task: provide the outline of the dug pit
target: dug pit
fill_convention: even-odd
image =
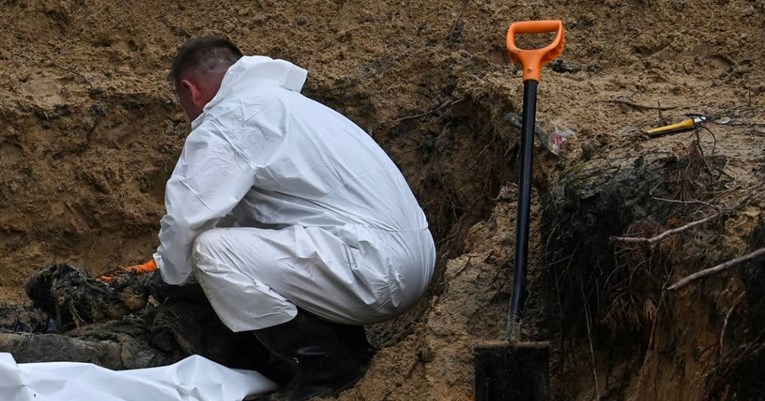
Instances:
[[[0,349],[13,352],[19,361],[80,360],[118,369],[168,364],[190,353],[202,353],[232,365],[280,372],[247,338],[228,333],[203,302],[165,303],[136,283],[126,291],[90,280],[117,267],[144,262],[155,248],[165,186],[189,127],[164,79],[175,47],[191,36],[225,32],[247,52],[288,59],[310,70],[305,93],[349,116],[379,142],[404,172],[427,214],[438,243],[438,271],[427,297],[404,317],[367,328],[371,340],[381,347],[365,377],[340,400],[465,400],[474,397],[473,350],[480,344],[504,340],[514,241],[518,131],[504,119],[507,112],[519,113],[522,90],[519,72],[507,59],[503,36],[512,20],[562,18],[569,38],[560,62],[544,70],[539,90],[538,118],[570,129],[576,134],[557,158],[538,145],[535,151],[529,302],[522,335],[527,339],[552,341],[552,388],[555,400],[762,400],[763,342],[762,259],[752,259],[674,292],[667,286],[692,273],[763,249],[765,159],[763,49],[755,39],[763,31],[763,1],[606,1],[594,8],[591,2],[470,2],[234,1],[213,5],[205,2],[7,1],[0,13],[7,26],[0,30],[0,75],[5,89],[0,92],[0,285]],[[695,132],[649,140],[639,134],[647,128],[678,121],[691,113],[723,117]],[[66,279],[59,285],[38,280],[53,298],[24,290],[27,282],[39,272]],[[214,342],[220,335],[231,348]],[[189,314],[205,317],[190,323]]]

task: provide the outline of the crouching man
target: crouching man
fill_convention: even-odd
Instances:
[[[406,311],[422,296],[432,277],[436,252],[426,219],[400,170],[366,132],[342,115],[300,94],[308,72],[288,62],[261,56],[244,56],[234,44],[221,36],[190,39],[180,49],[173,62],[170,77],[180,104],[192,122],[181,156],[165,188],[166,215],[161,219],[160,244],[146,270],[158,269],[164,282],[174,285],[196,278],[220,319],[234,332],[249,331],[267,348],[279,356],[296,362],[296,375],[272,399],[301,400],[316,396],[332,396],[353,385],[363,374],[373,354],[362,326],[390,319]]]

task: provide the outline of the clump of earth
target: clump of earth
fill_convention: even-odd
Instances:
[[[345,400],[462,400],[474,397],[474,347],[503,340],[512,282],[520,130],[505,116],[521,112],[523,87],[519,69],[506,57],[505,36],[510,22],[560,18],[567,31],[566,47],[557,61],[543,70],[538,95],[537,122],[573,131],[557,157],[537,142],[535,149],[529,294],[522,332],[524,339],[551,342],[551,390],[555,400],[760,400],[765,394],[760,374],[765,368],[765,260],[755,257],[675,291],[667,288],[689,274],[746,256],[765,246],[765,52],[760,44],[765,27],[765,2],[696,0],[535,2],[461,1],[448,3],[316,1],[292,2],[234,0],[225,3],[9,1],[0,10],[0,74],[4,88],[0,93],[0,309],[0,350],[13,353],[18,361],[78,360],[118,369],[164,365],[196,352],[232,366],[266,370],[278,379],[283,373],[248,336],[228,332],[199,294],[153,295],[147,277],[126,277],[123,283],[104,284],[94,278],[120,267],[145,262],[156,247],[165,185],[190,127],[165,80],[175,48],[192,35],[225,34],[247,53],[287,59],[310,70],[305,94],[348,115],[378,141],[403,171],[427,215],[438,245],[438,270],[427,296],[412,310],[393,321],[366,328],[369,337],[380,349],[363,380],[338,398]],[[705,116],[707,122],[696,130],[652,139],[643,134],[650,128],[680,121],[691,116]]]

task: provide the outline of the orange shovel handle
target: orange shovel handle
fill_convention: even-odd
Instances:
[[[530,80],[540,81],[541,68],[558,57],[562,52],[565,40],[565,36],[562,21],[558,20],[542,20],[538,21],[528,21],[516,22],[510,25],[507,36],[507,46],[509,55],[512,60],[523,66],[523,81]],[[557,32],[557,35],[551,44],[541,49],[521,49],[516,46],[515,39],[516,34],[548,33],[549,32]]]

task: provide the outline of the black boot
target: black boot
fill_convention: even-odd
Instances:
[[[283,389],[263,399],[269,400],[300,401],[319,396],[335,396],[357,382],[364,373],[364,365],[354,357],[340,340],[330,324],[300,310],[293,320],[276,326],[253,331],[258,340],[267,348],[282,358],[296,360],[296,374]]]
[[[364,371],[368,367],[371,360],[377,351],[377,348],[370,344],[367,338],[365,330],[363,326],[347,325],[329,322],[329,325],[354,358],[362,364]]]

